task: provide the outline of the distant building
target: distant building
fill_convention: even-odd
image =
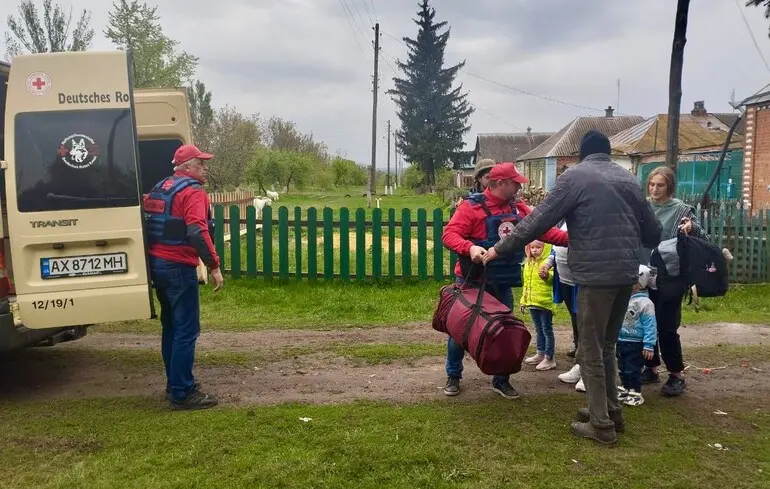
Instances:
[[[530,185],[536,187],[541,186],[547,190],[551,189],[557,177],[568,167],[578,162],[580,144],[583,137],[588,131],[595,130],[609,137],[644,121],[642,116],[615,116],[612,107],[607,107],[604,117],[578,117],[531,151],[527,152],[516,159],[517,165],[522,172],[530,179]]]
[[[515,162],[519,156],[531,150],[549,138],[554,133],[532,132],[531,128],[527,128],[527,132],[519,133],[481,133],[477,135],[476,146],[471,159],[463,167],[458,169],[456,176],[458,187],[467,188],[473,186],[473,174],[476,162],[482,159],[488,158],[493,159],[496,163],[505,162]]]
[[[703,101],[697,101],[690,114],[681,114],[679,125],[679,158],[677,170],[677,195],[698,195],[703,192],[717,165],[730,126],[738,116],[734,114],[711,114],[707,112]],[[610,138],[614,161],[629,169],[639,177],[640,182],[644,183],[652,169],[665,164],[667,148],[668,114],[659,114],[616,134]],[[712,199],[737,198],[737,191],[741,185],[742,173],[743,143],[742,128],[738,127],[733,136],[721,170],[710,192]]]

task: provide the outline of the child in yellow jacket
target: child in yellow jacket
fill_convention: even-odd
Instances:
[[[549,270],[546,280],[540,277],[539,272],[541,267],[551,252],[551,245],[538,241],[534,241],[525,247],[526,257],[523,266],[523,283],[522,296],[520,302],[522,313],[528,308],[536,329],[537,335],[537,354],[525,359],[525,363],[536,366],[537,370],[544,371],[557,367],[554,359],[555,345],[553,326],[553,318],[556,308],[553,302],[553,269]]]

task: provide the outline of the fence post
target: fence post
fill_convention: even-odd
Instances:
[[[269,281],[273,279],[273,244],[272,239],[273,233],[272,206],[265,206],[263,209],[263,225],[262,229],[263,243],[263,270],[265,279]]]
[[[350,278],[350,220],[349,209],[345,207],[340,209],[340,274],[343,282],[349,282]]]
[[[215,227],[215,245],[216,251],[221,261],[221,268],[223,271],[226,267],[225,261],[225,249],[224,238],[225,230],[224,207],[220,204],[214,205]]]
[[[302,253],[302,208],[298,206],[295,206],[294,213],[295,254],[295,265],[296,269],[295,274],[297,281],[301,281],[302,279],[303,266]]]
[[[420,280],[427,280],[427,211],[423,207],[417,210],[417,235],[418,243],[417,241],[418,251],[418,276]]]
[[[317,230],[318,226],[317,217],[317,209],[314,207],[310,207],[307,212],[308,220],[308,276],[310,281],[316,281],[318,277],[317,262]]]
[[[329,281],[333,280],[334,268],[334,262],[333,223],[333,211],[330,207],[325,207],[323,212],[324,220],[324,276],[325,280]]]
[[[356,280],[363,280],[366,276],[366,252],[365,229],[366,213],[363,208],[358,208],[356,211]]]
[[[388,275],[390,279],[394,279],[396,274],[396,248],[395,244],[396,226],[396,209],[390,208],[388,212],[388,247],[389,251],[388,264]]]
[[[434,270],[433,274],[436,281],[444,281],[444,270],[443,253],[444,249],[442,241],[443,231],[443,213],[442,209],[435,209],[433,213],[433,244],[434,266]]]
[[[382,208],[375,208],[372,213],[372,275],[375,280],[381,279],[382,275]]]
[[[256,277],[257,269],[256,222],[256,211],[255,207],[250,205],[246,209],[246,222],[247,253],[246,257],[247,263],[247,276],[252,278]]]
[[[289,229],[288,222],[288,208],[282,205],[279,209],[279,225],[278,229],[279,239],[279,276],[281,280],[285,280],[289,278],[289,249],[288,236]]]
[[[745,282],[749,280],[750,275],[749,262],[750,264],[749,248],[749,244],[748,242],[750,238],[748,234],[747,219],[746,209],[742,207],[741,212],[741,227],[742,233],[741,240],[743,252],[743,281]]]
[[[402,211],[402,276],[405,278],[411,278],[411,210],[405,207]]]
[[[240,236],[240,210],[238,206],[232,203],[229,208],[230,249],[231,259],[231,275],[233,279],[239,279],[241,274]]]
[[[450,250],[450,254],[449,275],[450,279],[454,281],[456,279],[455,268],[458,258],[456,253]],[[450,209],[450,220],[454,213],[456,209]]]

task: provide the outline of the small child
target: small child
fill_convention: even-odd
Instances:
[[[535,365],[537,370],[542,371],[550,370],[556,367],[556,363],[554,359],[555,342],[553,328],[553,317],[556,307],[553,302],[553,269],[549,270],[547,277],[543,279],[539,274],[541,268],[551,253],[551,245],[538,241],[534,241],[525,247],[526,257],[523,268],[523,282],[522,295],[520,303],[522,313],[528,308],[537,332],[537,354],[524,360],[526,364]]]
[[[640,406],[644,401],[641,393],[642,383],[642,371],[646,360],[652,359],[654,346],[657,342],[657,329],[654,305],[648,296],[647,289],[651,284],[650,268],[640,264],[638,281],[633,287],[628,307],[619,335],[617,345],[617,353],[619,373],[623,385],[618,388],[618,400],[627,406]]]

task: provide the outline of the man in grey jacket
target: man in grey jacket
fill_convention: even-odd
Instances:
[[[640,246],[653,248],[660,242],[661,228],[634,175],[611,160],[609,139],[600,133],[590,130],[581,141],[579,164],[565,171],[557,180],[547,198],[516,226],[513,233],[496,244],[484,257],[485,264],[499,256],[506,256],[520,249],[565,217],[569,232],[569,248],[568,263],[578,288],[577,308],[579,337],[577,354],[587,394],[588,408],[578,411],[578,422],[572,424],[572,434],[608,444],[617,442],[616,432],[624,429],[624,421],[617,395],[615,346],[631,294],[631,288],[638,278]]]

